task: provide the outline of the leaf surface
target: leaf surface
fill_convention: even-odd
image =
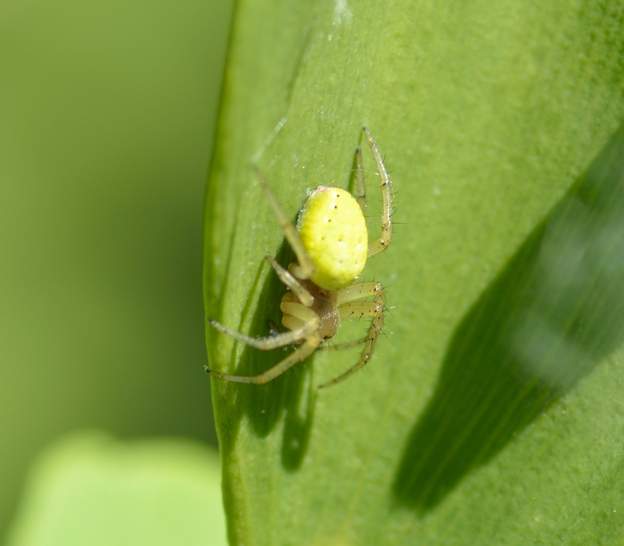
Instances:
[[[387,288],[386,327],[370,365],[337,387],[317,392],[315,386],[339,374],[357,360],[358,351],[324,352],[265,387],[213,382],[214,403],[224,467],[224,491],[231,544],[244,545],[570,545],[621,544],[623,487],[624,407],[620,395],[624,377],[624,261],[623,136],[617,130],[624,113],[624,5],[621,1],[524,3],[349,2],[240,2],[235,12],[217,142],[206,202],[205,291],[207,316],[252,335],[266,335],[272,323],[278,324],[282,287],[261,259],[274,253],[284,266],[293,258],[249,164],[254,157],[293,220],[309,189],[323,183],[348,187],[361,125],[366,124],[376,137],[393,176],[395,191],[395,236],[389,251],[371,260],[362,278],[381,280]],[[208,351],[212,367],[242,374],[259,373],[285,356],[283,350],[263,354],[207,329]],[[366,158],[369,229],[377,234],[380,203],[373,163]],[[362,334],[365,324],[341,327],[340,340]],[[273,131],[279,119],[288,119],[280,132]]]

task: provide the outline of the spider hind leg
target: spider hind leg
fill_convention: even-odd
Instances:
[[[370,360],[377,340],[383,328],[384,320],[384,306],[383,289],[380,283],[373,282],[352,285],[338,292],[337,300],[339,304],[338,309],[341,319],[371,317],[371,322],[366,336],[362,341],[364,345],[358,361],[343,373],[328,382],[319,385],[319,389],[329,387],[341,382],[367,364]],[[371,296],[373,300],[363,300]]]

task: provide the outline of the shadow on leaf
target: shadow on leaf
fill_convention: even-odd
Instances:
[[[611,139],[588,170],[536,230],[531,234],[508,264],[459,324],[450,343],[434,395],[410,434],[393,485],[394,496],[398,501],[424,513],[434,508],[473,469],[488,462],[556,400],[565,393],[624,341],[624,129],[620,129]]]
[[[283,416],[282,465],[288,470],[295,470],[301,464],[307,448],[313,413],[316,390],[312,383],[312,357],[265,385],[223,383],[220,392],[227,404],[227,418],[229,422],[227,437],[221,437],[221,448],[225,458],[228,451],[234,447],[241,419],[246,418],[254,432],[261,437],[268,437]],[[250,294],[250,298],[242,311],[240,324],[244,324],[251,309],[255,309],[249,332],[252,337],[268,336],[272,326],[281,324],[280,300],[286,290],[272,270],[268,273],[258,296],[255,295],[264,270],[270,267],[263,261],[259,266]],[[241,375],[256,375],[274,366],[292,351],[292,346],[268,351],[263,351],[245,346],[237,358],[241,346],[234,344],[229,362],[238,363],[234,373]],[[286,266],[294,258],[287,243],[283,242],[277,254],[277,261]]]

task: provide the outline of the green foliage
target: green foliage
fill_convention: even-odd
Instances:
[[[213,546],[225,545],[225,528],[219,484],[220,478],[216,453],[194,444],[168,440],[147,441],[133,444],[121,444],[101,435],[83,434],[65,441],[48,451],[34,469],[15,527],[9,541],[9,546],[100,546],[142,544],[170,546],[176,544],[189,546],[209,544]]]
[[[216,114],[229,16],[229,2],[151,0],[90,2],[79,0],[1,0],[0,5],[0,377],[1,393],[0,428],[9,442],[0,452],[0,544],[10,519],[25,473],[35,455],[57,436],[77,427],[102,428],[127,437],[164,434],[216,439],[211,425],[209,385],[200,367],[205,361],[201,295],[202,197]]]
[[[240,2],[235,14],[216,150],[206,202],[205,296],[207,316],[258,336],[279,320],[280,284],[261,261],[265,253],[277,253],[283,265],[292,257],[248,164],[259,149],[259,164],[286,209],[294,215],[309,188],[323,183],[347,186],[360,127],[366,123],[380,143],[396,187],[395,239],[389,251],[369,264],[362,278],[381,280],[387,287],[388,310],[385,333],[369,366],[341,385],[318,393],[314,387],[344,370],[357,358],[357,351],[322,353],[266,387],[213,383],[214,404],[224,465],[225,498],[231,543],[249,545],[555,545],[620,544],[622,534],[624,411],[621,395],[624,378],[624,251],[622,239],[624,211],[624,135],[615,132],[624,116],[623,5],[622,1],[525,3],[481,1],[447,4],[436,2],[322,2]],[[258,373],[284,356],[283,351],[261,354],[208,330],[208,352],[213,367],[245,374]],[[369,160],[369,227],[378,230],[376,180]],[[272,129],[284,115],[289,121],[271,142]],[[357,327],[347,326],[341,339],[358,332]]]

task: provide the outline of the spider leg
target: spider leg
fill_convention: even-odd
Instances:
[[[336,305],[340,307],[350,302],[359,300],[368,297],[376,297],[383,294],[383,288],[380,282],[365,282],[361,283],[353,284],[339,290],[336,295]]]
[[[298,328],[290,331],[271,336],[255,338],[251,337],[229,328],[214,320],[209,320],[208,323],[217,330],[235,339],[260,350],[270,350],[292,344],[302,340],[314,332],[317,327],[314,322],[304,324]]]
[[[361,146],[358,146],[355,152],[353,166],[355,178],[355,191],[353,195],[364,212],[367,206],[366,199],[366,188],[364,176],[363,161]]]
[[[292,331],[265,338],[252,338],[231,330],[214,321],[210,321],[211,325],[221,331],[237,339],[260,349],[265,349],[275,348],[303,341],[301,345],[288,356],[271,368],[256,376],[242,376],[228,374],[206,368],[207,372],[220,379],[233,382],[263,384],[273,380],[294,365],[306,359],[321,344],[321,339],[317,332],[319,325],[319,317],[313,310],[300,303],[285,298],[280,305],[283,313],[283,323]]]
[[[360,318],[367,316],[372,318],[367,334],[364,340],[364,346],[359,359],[353,366],[335,378],[317,387],[324,388],[337,384],[367,364],[371,357],[378,337],[382,331],[384,320],[384,311],[383,290],[379,283],[363,283],[358,285],[353,285],[339,292],[338,299],[341,292],[349,290],[349,299],[338,306],[341,319]],[[358,301],[363,298],[375,295],[373,301]]]
[[[282,324],[290,330],[300,329],[304,327],[311,331],[315,332],[318,328],[320,320],[316,312],[310,308],[296,301],[292,301],[292,295],[288,294],[284,296],[280,305],[280,309],[282,312]]]
[[[299,347],[282,360],[272,367],[259,375],[251,376],[243,376],[226,374],[212,370],[208,370],[211,374],[220,379],[233,382],[243,383],[264,384],[276,378],[298,363],[304,361],[319,345],[322,339],[317,335],[312,335]]]
[[[319,346],[318,350],[340,350],[352,348],[361,345],[367,341],[367,336],[359,339],[338,343],[330,343],[324,342]]]
[[[303,286],[290,271],[284,268],[271,256],[266,256],[265,260],[269,262],[282,282],[295,294],[301,303],[308,307],[312,306],[314,299],[312,295]]]
[[[378,170],[381,180],[380,184],[383,202],[381,221],[381,233],[380,237],[369,245],[368,257],[373,256],[383,251],[390,245],[392,236],[392,223],[391,219],[392,209],[392,185],[390,177],[385,165],[378,146],[372,135],[367,127],[363,127],[362,129],[370,148]]]
[[[285,236],[297,257],[298,264],[293,267],[293,274],[300,279],[306,279],[311,276],[313,269],[313,264],[306,251],[299,235],[295,227],[283,211],[274,194],[271,190],[264,176],[258,168],[254,166],[257,177],[262,187],[283,231]]]

